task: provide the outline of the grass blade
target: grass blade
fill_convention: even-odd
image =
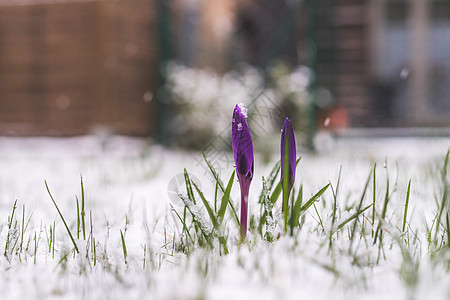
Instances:
[[[446,219],[447,233],[447,247],[449,247],[450,249],[450,226],[449,222],[450,223],[449,219],[450,211],[448,211],[446,215]]]
[[[436,218],[436,223],[434,239],[434,240],[437,245],[437,238],[441,222],[442,215],[448,199],[448,192],[449,188],[446,186],[444,186],[444,190],[441,202],[438,208],[438,214]]]
[[[376,203],[376,163],[374,164],[373,173],[373,198],[372,215],[372,227],[373,227],[375,222],[376,208],[375,201]],[[372,237],[373,235],[373,229],[372,231]]]
[[[215,186],[214,201],[214,210],[216,214],[217,212],[217,207],[218,191],[218,183],[216,182]]]
[[[81,220],[80,215],[80,210],[79,201],[77,196],[75,196],[76,200],[77,210],[77,239],[81,238],[80,237]]]
[[[273,168],[270,173],[269,177],[267,181],[268,182],[267,189],[267,190],[271,191],[279,172],[281,168],[281,164],[280,161],[278,161]],[[262,189],[262,190],[259,197],[259,203],[263,203],[264,193],[264,189]]]
[[[449,163],[450,149],[450,147],[446,154],[444,161],[443,167],[441,173],[443,183],[444,182],[446,181],[447,173],[447,167]]]
[[[120,230],[121,238],[123,252],[125,264],[127,264],[127,251],[126,244],[124,238],[124,236],[122,230]]]
[[[195,204],[196,204],[195,198],[193,192],[191,182],[188,174],[186,169],[184,169],[184,174],[186,186],[187,193],[189,200]]]
[[[297,198],[294,204],[291,219],[292,217],[292,229],[290,230],[293,230],[293,228],[297,227],[299,223],[299,219],[301,211],[301,207],[303,199],[303,185],[300,185],[299,191],[297,197]]]
[[[276,204],[275,203],[279,197],[279,196],[281,193],[282,189],[281,182],[279,182],[272,193],[271,197],[270,195],[270,200],[272,204]]]
[[[402,228],[402,232],[406,231],[405,230],[407,215],[408,208],[409,204],[410,192],[411,180],[410,178],[408,185],[407,193],[406,198],[404,214]]]
[[[23,241],[25,230],[25,205],[23,205],[22,214],[22,226],[21,235],[20,250],[22,253],[23,249]]]
[[[443,193],[441,202],[438,206],[438,214],[436,220],[436,227],[434,237],[434,241],[436,245],[437,243],[437,238],[439,230],[441,224],[441,220],[444,209],[448,203],[448,197],[449,187],[447,181],[447,168],[449,161],[450,149],[449,149],[445,157],[443,167],[441,173],[443,185]]]
[[[332,249],[333,243],[332,234],[335,227],[336,218],[337,206],[337,199],[339,191],[342,172],[342,164],[339,169],[339,171],[336,186],[336,190],[330,182],[330,187],[332,192],[333,198],[332,217],[330,230],[329,239],[329,252],[330,254]]]
[[[381,228],[381,222],[384,221],[387,209],[388,203],[390,199],[389,194],[389,176],[387,166],[387,162],[385,162],[386,166],[386,180],[387,180],[385,196],[380,222],[378,223],[377,230],[376,230],[373,244],[374,244],[378,241],[377,240],[379,234],[382,235]]]
[[[204,195],[194,182],[192,180],[192,183],[200,196],[203,203],[205,207],[212,222],[213,226],[216,231],[219,231],[219,227],[220,223],[219,224],[210,205],[204,196]],[[223,246],[224,252],[226,254],[228,254],[228,250],[226,242],[226,239],[222,236],[221,236],[219,232],[219,241],[222,246]],[[234,171],[231,180],[231,184],[233,181],[234,175]],[[230,191],[231,189],[231,185],[229,189]],[[226,203],[225,203],[225,209],[226,207]],[[228,192],[228,196],[229,198],[229,194]],[[226,201],[221,201],[224,202]]]
[[[202,217],[197,209],[195,204],[193,204],[190,200],[185,198],[181,193],[179,196],[182,200],[183,201],[185,206],[191,215],[194,222],[198,227],[211,248],[212,248],[211,233],[211,229],[209,228],[208,227],[204,221],[203,217]]]
[[[282,184],[280,180],[276,186],[272,193],[270,197],[270,201],[271,201],[273,205],[278,199],[281,193],[282,189]],[[301,157],[299,157],[296,162],[296,166],[297,166],[301,159]],[[279,172],[281,167],[281,163],[280,166],[277,171],[276,175],[278,175]],[[273,183],[272,183],[268,189],[269,191],[272,189]],[[280,163],[279,161],[277,164]],[[272,179],[275,180],[275,179],[276,178]]]
[[[315,203],[314,202],[313,206],[317,215],[317,216],[319,220],[319,224],[322,228],[322,229],[325,233],[325,229],[323,225],[322,218],[321,218],[319,213],[316,207]]]
[[[359,211],[355,212],[355,214],[354,214],[344,221],[338,225],[336,229],[334,231],[333,229],[332,235],[341,229],[348,223],[359,216],[361,214],[371,207],[374,204],[370,204],[363,209]]]
[[[8,230],[5,247],[4,254],[5,257],[7,257],[7,251],[9,246],[10,240],[10,233],[12,226],[14,218],[15,211],[17,207],[17,199],[16,199],[13,205],[12,212],[10,217],[7,218],[9,219],[8,226]]]
[[[202,155],[207,165],[216,181],[219,185],[220,188],[223,194],[224,193],[225,195],[225,191],[226,191],[222,181],[221,180],[218,175],[218,174],[212,165],[206,157],[206,156],[203,152]],[[239,227],[240,227],[240,223],[239,218],[234,207],[233,203],[230,198],[228,202],[228,203],[230,206],[232,211],[232,215],[233,215],[236,222]]]
[[[81,219],[83,234],[83,239],[86,240],[85,223],[85,197],[83,180],[82,176],[80,176],[81,178]]]
[[[357,213],[360,211],[364,200],[367,189],[369,185],[372,172],[370,172],[364,186],[363,192],[360,199],[356,212]],[[349,249],[349,254],[352,248],[354,239],[357,223],[357,222],[356,221],[353,225],[351,233],[351,239]],[[356,218],[360,214],[356,214]],[[373,206],[373,203],[372,204]]]
[[[175,213],[181,222],[185,231],[189,237],[192,243],[194,243],[194,241],[192,237],[189,232],[188,228],[184,220],[183,219],[178,213],[172,205],[173,204],[170,204],[171,208],[172,211],[175,212]]]
[[[216,218],[212,209],[209,203],[204,196],[203,192],[201,191],[195,183],[196,182],[192,182],[192,183],[200,197],[205,207],[210,218],[214,228],[217,229],[218,225]]]
[[[72,234],[61,212],[49,189],[47,182],[45,180],[45,185],[48,193],[59,214],[67,231],[77,253],[79,253],[79,250]]]
[[[304,213],[308,208],[312,206],[317,199],[327,190],[330,185],[330,183],[329,183],[326,185],[314,195],[300,208],[300,215]]]
[[[218,214],[218,223],[221,224],[223,220],[228,202],[229,202],[232,186],[234,182],[235,172],[235,170],[234,170],[229,180],[221,202]]]

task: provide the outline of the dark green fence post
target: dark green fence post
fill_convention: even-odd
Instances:
[[[166,75],[167,63],[172,57],[171,37],[172,38],[170,26],[170,9],[168,1],[158,0],[157,3],[157,46],[158,52],[156,76],[156,117],[157,139],[163,144],[168,142],[170,138],[170,132],[169,128],[170,120],[170,115],[169,96],[166,87]]]
[[[308,66],[312,71],[313,75],[310,82],[308,87],[310,99],[309,101],[308,136],[307,144],[310,149],[314,150],[314,136],[316,132],[316,120],[317,86],[317,37],[316,33],[317,27],[317,0],[306,0],[307,12],[307,32],[308,54]]]

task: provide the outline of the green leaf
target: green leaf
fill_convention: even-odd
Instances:
[[[204,195],[195,183],[196,182],[192,182],[204,205],[212,222],[213,226],[216,230],[217,231],[219,231],[219,226],[221,223],[223,218],[223,214],[221,219],[220,220],[220,224],[218,221],[215,216],[213,211],[209,203],[206,199]],[[220,209],[224,208],[223,209],[223,213],[224,215],[225,211],[229,197],[230,192],[234,177],[234,170],[227,186],[227,190],[228,194],[226,192],[222,200],[221,207]],[[229,253],[227,246],[226,240],[221,234],[219,237],[218,235],[219,242],[222,246],[225,254]],[[228,199],[223,199],[226,198]]]
[[[121,238],[123,252],[124,258],[125,263],[127,263],[127,250],[125,241],[124,236],[122,230],[120,230]]]
[[[194,241],[190,234],[187,226],[185,222],[178,213],[172,205],[173,204],[170,204],[171,208],[172,211],[175,212],[175,213],[181,222],[185,230],[185,231],[189,237],[193,244],[194,242]]]
[[[56,208],[58,213],[60,216],[67,231],[72,242],[77,253],[79,253],[79,250],[76,243],[74,238],[64,218],[51,193],[49,189],[48,185],[46,181],[44,181],[48,193],[52,201]]]
[[[312,206],[317,199],[327,190],[330,185],[330,183],[329,183],[325,186],[309,199],[300,209],[300,215],[304,213],[308,208]]]
[[[76,200],[77,210],[77,239],[81,238],[80,237],[80,212],[79,201],[77,196],[75,196]]]
[[[448,211],[447,212],[446,216],[447,236],[447,247],[450,248],[450,220],[449,222],[450,216],[450,210]]]
[[[294,205],[291,218],[292,218],[293,222],[293,227],[297,227],[299,223],[299,219],[301,211],[301,207],[303,196],[303,185],[300,185],[300,187],[297,198]]]
[[[214,215],[214,213],[210,205],[204,196],[204,195],[202,192],[194,182],[191,183],[193,184],[203,203],[212,222],[214,228],[217,229],[218,225],[217,221]]]
[[[226,191],[222,181],[221,180],[218,175],[218,174],[212,165],[206,157],[206,156],[203,152],[202,155],[210,170],[217,183],[218,183],[221,190],[225,195],[225,191]],[[232,213],[236,222],[239,227],[240,225],[240,221],[230,197],[228,202],[232,210]]]
[[[230,196],[231,191],[233,183],[234,183],[235,171],[233,171],[231,176],[229,180],[221,202],[218,214],[218,223],[221,224],[223,220],[228,202],[229,202]]]
[[[271,196],[270,195],[270,200],[272,204],[276,204],[275,203],[279,197],[279,196],[281,193],[282,188],[281,183],[280,181],[275,188]]]
[[[189,200],[196,204],[196,203],[192,188],[191,181],[188,174],[186,169],[184,169],[184,174],[186,186],[187,193]]]
[[[333,234],[344,227],[345,225],[357,217],[373,205],[374,204],[370,204],[363,209],[359,211],[355,212],[355,214],[354,214],[344,221],[338,225],[336,229],[332,231],[331,235],[332,234]]]
[[[409,204],[410,192],[411,180],[410,178],[408,185],[406,198],[404,214],[402,228],[402,232],[406,231],[405,230],[406,225],[407,213]]]
[[[365,196],[368,187],[370,182],[372,171],[370,171],[366,181],[365,184],[358,206],[356,211],[357,213],[361,211],[362,206]],[[353,227],[351,231],[351,239],[349,249],[349,254],[353,246],[353,243],[357,226],[357,222],[355,221],[353,225]]]
[[[280,161],[278,161],[273,168],[270,173],[269,177],[267,181],[268,182],[267,189],[268,191],[272,190],[273,185],[274,185],[276,179],[281,168],[281,164]],[[259,203],[263,203],[264,191],[264,189],[263,189],[260,194],[259,199]]]
[[[215,185],[214,200],[214,208],[216,214],[217,212],[217,206],[218,190],[218,184],[217,181]]]
[[[388,169],[386,166],[386,189],[384,201],[382,211],[381,218],[375,232],[374,240],[373,244],[376,244],[379,234],[382,235],[381,226],[381,221],[384,221],[387,209],[388,204],[390,199],[389,193],[389,178]],[[385,165],[387,165],[387,161],[385,161]]]
[[[211,248],[213,247],[213,245],[211,239],[211,231],[207,226],[204,221],[202,216],[201,215],[197,210],[198,209],[193,209],[193,205],[195,208],[196,206],[193,202],[186,198],[181,194],[179,194],[180,199],[181,198],[190,214],[191,214],[193,221],[198,227]]]
[[[85,214],[86,216],[85,209],[85,200],[84,185],[82,175],[80,175],[81,181],[81,221],[83,233],[83,239],[86,240],[85,221]]]

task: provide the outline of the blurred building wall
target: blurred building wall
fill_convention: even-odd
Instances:
[[[367,12],[368,1],[362,0],[318,0],[317,11],[317,30],[316,34],[317,44],[317,72],[318,86],[331,92],[335,101],[335,107],[339,110],[345,109],[350,118],[350,125],[367,125],[371,120],[367,119],[370,108],[370,96],[368,88],[370,81],[370,75],[368,71],[369,61],[369,46]]]
[[[318,124],[323,124],[327,117],[340,116],[336,122],[343,126],[365,127],[418,126],[450,126],[450,1],[446,0],[316,0],[282,1],[250,0],[241,6],[237,25],[241,33],[242,58],[255,65],[265,67],[274,59],[282,59],[292,64],[299,63],[315,67],[317,82],[317,105],[319,113]],[[294,14],[293,22],[289,23],[290,13]],[[318,60],[312,63],[315,54]]]
[[[281,0],[277,1],[265,0],[250,0],[239,3],[237,16],[236,32],[239,37],[238,41],[240,50],[240,58],[250,63],[259,67],[265,68],[277,61],[283,61],[294,67],[299,61],[298,54],[299,47],[305,47],[304,43],[300,46],[299,42],[306,33],[304,29],[300,31],[300,25],[306,14],[302,1],[295,1]]]
[[[119,134],[144,135],[151,133],[154,129],[154,116],[152,100],[155,86],[154,77],[156,71],[155,18],[154,0],[116,1],[41,1],[37,0],[21,1],[0,0],[0,134],[19,135],[67,135],[86,134],[97,128],[105,128]]]
[[[172,23],[174,28],[174,43],[176,58],[179,62],[188,66],[209,69],[221,73],[225,72],[231,68],[230,54],[233,50],[233,33],[235,29],[236,17],[236,11],[241,2],[247,2],[248,0],[174,0],[170,2]]]
[[[281,59],[293,65],[302,64],[310,65],[313,50],[316,56],[317,104],[328,103],[322,109],[322,117],[340,116],[341,126],[450,126],[450,1],[446,0],[242,0],[168,0],[0,0],[0,134],[37,135],[62,135],[85,134],[98,127],[106,127],[117,133],[143,135],[155,132],[156,114],[154,103],[158,97],[156,73],[161,71],[157,62],[160,45],[157,38],[158,4],[167,8],[170,26],[173,30],[167,37],[175,58],[188,66],[207,68],[219,72],[225,72],[233,67],[233,63],[242,60],[263,68],[270,66],[271,61]]]
[[[450,126],[450,47],[450,0],[318,0],[318,29],[317,34],[318,56],[318,75],[319,85],[331,91],[336,99],[337,110],[346,112],[350,126]]]

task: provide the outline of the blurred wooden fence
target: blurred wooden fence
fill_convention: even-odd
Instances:
[[[369,88],[370,83],[369,66],[369,45],[367,8],[370,1],[358,0],[317,0],[317,47],[318,63],[317,67],[318,85],[330,91],[334,96],[340,109],[348,113],[351,118],[351,124],[358,126],[369,125],[373,118],[373,113]]]
[[[21,135],[72,135],[89,133],[97,127],[106,127],[119,134],[143,135],[151,133],[155,128],[152,101],[155,85],[156,48],[155,43],[155,16],[154,1],[150,0],[116,1],[43,1],[16,1],[0,0],[0,134]]]

